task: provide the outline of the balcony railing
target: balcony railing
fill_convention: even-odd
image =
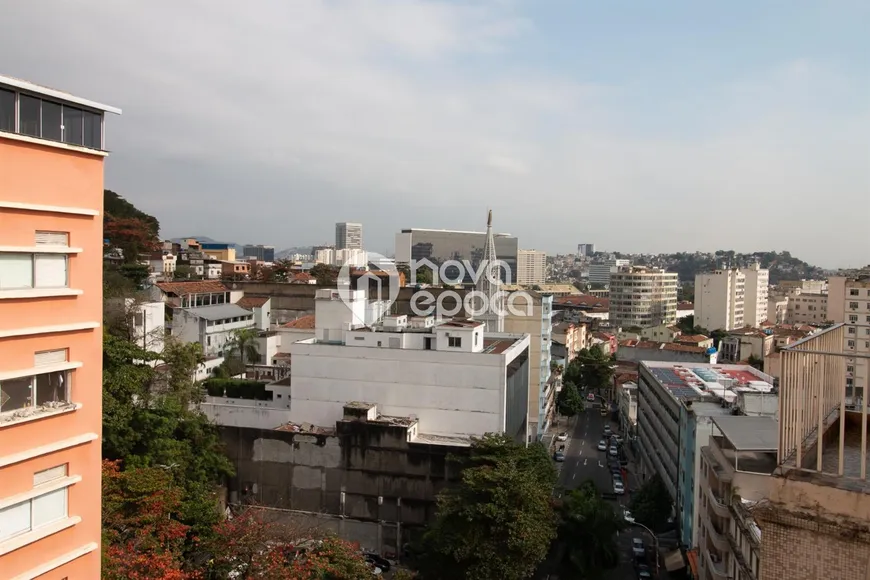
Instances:
[[[724,565],[721,561],[713,561],[714,556],[708,550],[704,550],[707,567],[711,573],[711,577],[717,580],[730,580],[728,576],[727,571]]]
[[[717,549],[723,552],[728,552],[731,548],[724,534],[716,529],[716,526],[711,518],[705,518],[705,525],[707,529],[709,537],[711,538],[712,542]]]
[[[739,567],[740,567],[745,576],[753,580],[757,580],[756,576],[747,562],[743,554],[739,544],[732,534],[730,528],[729,528],[726,534],[727,539],[729,543],[732,554]]]
[[[718,498],[709,485],[706,485],[706,493],[712,510],[717,516],[730,519],[731,515],[728,505],[723,501]]]

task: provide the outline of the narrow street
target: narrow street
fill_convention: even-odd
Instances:
[[[560,445],[565,445],[565,461],[556,465],[559,472],[558,485],[564,490],[576,489],[583,481],[591,479],[600,492],[612,493],[612,478],[607,462],[607,453],[596,448],[603,436],[604,425],[608,423],[615,433],[619,433],[619,425],[608,417],[600,416],[600,399],[594,404],[587,403],[587,409],[579,415],[568,420],[562,419],[555,430],[568,432],[568,440],[562,443],[555,442],[556,448]],[[615,569],[608,571],[601,577],[605,580],[636,580],[637,576],[632,560],[632,538],[641,537],[647,545],[652,545],[653,539],[639,526],[630,526],[619,535],[618,541],[620,549],[620,565]],[[635,479],[636,467],[630,463],[627,467],[626,493],[615,500],[609,500],[620,515],[623,506],[627,506],[630,500],[630,490],[639,488],[640,482]],[[662,571],[659,579],[667,580],[667,573]],[[650,562],[650,567],[654,569],[654,562]]]

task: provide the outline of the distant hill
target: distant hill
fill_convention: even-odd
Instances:
[[[669,271],[678,273],[681,282],[693,284],[696,274],[713,270],[730,264],[733,267],[747,267],[758,261],[762,267],[770,270],[770,284],[776,284],[784,280],[814,279],[825,278],[830,274],[827,270],[807,263],[793,256],[789,252],[761,251],[749,253],[738,253],[732,250],[719,250],[714,253],[689,253],[661,254],[654,257],[635,260],[638,265],[648,264],[662,267]]]
[[[139,219],[148,224],[150,232],[157,237],[160,228],[159,221],[155,217],[141,211],[119,194],[111,190],[104,189],[104,210],[105,218],[130,219]]]

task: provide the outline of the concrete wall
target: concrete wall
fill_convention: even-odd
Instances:
[[[468,448],[408,443],[406,427],[340,421],[335,435],[315,435],[249,428],[221,427],[221,435],[237,474],[228,481],[230,503],[255,503],[264,507],[286,510],[287,517],[313,518],[322,513],[318,522],[365,547],[384,553],[396,553],[434,516],[436,495],[451,480],[458,479],[458,468],[447,461],[447,454],[461,454]],[[347,519],[342,523],[330,520],[328,516],[342,516]]]
[[[244,427],[264,429],[274,429],[290,421],[290,399],[274,401],[260,401],[207,396],[205,401],[199,405],[201,411],[212,421],[220,425],[230,427]]]
[[[704,353],[700,353],[630,347],[621,346],[616,353],[616,357],[618,361],[636,362],[645,361],[682,362],[687,362],[710,363],[710,357]]]

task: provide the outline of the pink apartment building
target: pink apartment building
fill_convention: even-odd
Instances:
[[[102,268],[103,246],[102,208],[105,147],[103,118],[106,112],[121,114],[117,109],[16,79],[0,76],[0,577],[4,579],[97,579],[100,575],[101,495]]]

